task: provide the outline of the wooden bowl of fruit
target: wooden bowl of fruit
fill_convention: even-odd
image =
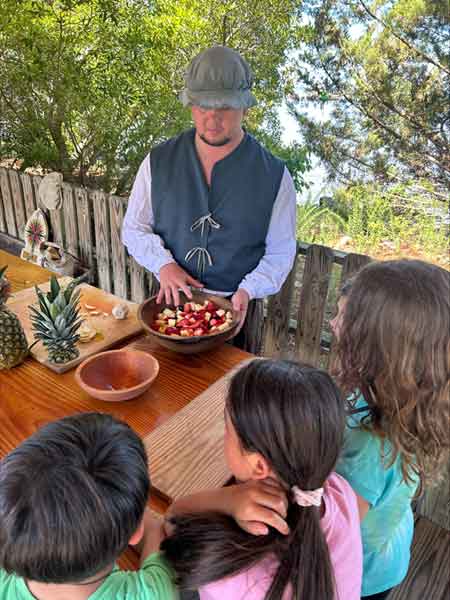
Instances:
[[[179,353],[190,354],[198,353],[214,349],[232,338],[236,334],[239,324],[239,313],[233,310],[232,304],[228,299],[192,290],[192,300],[188,299],[184,293],[180,292],[180,305],[176,307],[165,303],[157,304],[155,296],[147,300],[140,305],[137,315],[139,320],[146,331],[155,337],[158,343],[162,346]]]

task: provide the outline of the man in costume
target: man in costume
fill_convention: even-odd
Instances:
[[[123,242],[137,262],[155,274],[161,283],[158,300],[179,305],[179,289],[191,298],[190,286],[230,298],[234,308],[240,311],[244,323],[250,301],[276,293],[281,287],[292,267],[296,251],[295,221],[296,209],[296,195],[292,179],[286,167],[243,129],[242,122],[247,109],[256,104],[251,88],[253,78],[249,65],[235,50],[221,46],[215,46],[204,51],[192,60],[185,77],[186,86],[181,95],[182,104],[191,108],[194,127],[152,149],[141,165],[132,189],[122,231]]]

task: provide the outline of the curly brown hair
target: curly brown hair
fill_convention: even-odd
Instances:
[[[371,409],[370,420],[365,424],[376,435],[383,439],[388,439],[392,446],[389,463],[393,463],[400,453],[403,478],[407,482],[419,476],[421,490],[425,482],[432,480],[447,457],[450,446],[450,273],[437,266],[416,260],[396,260],[370,263],[358,273],[342,293],[346,298],[337,350],[339,369],[337,377],[344,391],[350,393],[360,389]]]

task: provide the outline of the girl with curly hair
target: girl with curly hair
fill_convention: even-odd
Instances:
[[[369,264],[344,286],[337,315],[331,324],[338,341],[336,378],[349,399],[350,407],[343,452],[336,470],[347,479],[359,496],[361,504],[367,512],[361,524],[363,541],[364,561],[362,597],[373,600],[385,599],[391,588],[399,584],[407,574],[414,525],[411,503],[424,484],[434,480],[447,455],[450,445],[450,273],[437,266],[414,260],[399,260]]]

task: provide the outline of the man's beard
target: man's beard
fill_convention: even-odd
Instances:
[[[199,136],[201,140],[207,144],[208,145],[214,147],[220,147],[226,145],[231,142],[231,138],[227,137],[224,138],[220,140],[212,142],[207,139],[204,135],[205,134],[200,134]]]

